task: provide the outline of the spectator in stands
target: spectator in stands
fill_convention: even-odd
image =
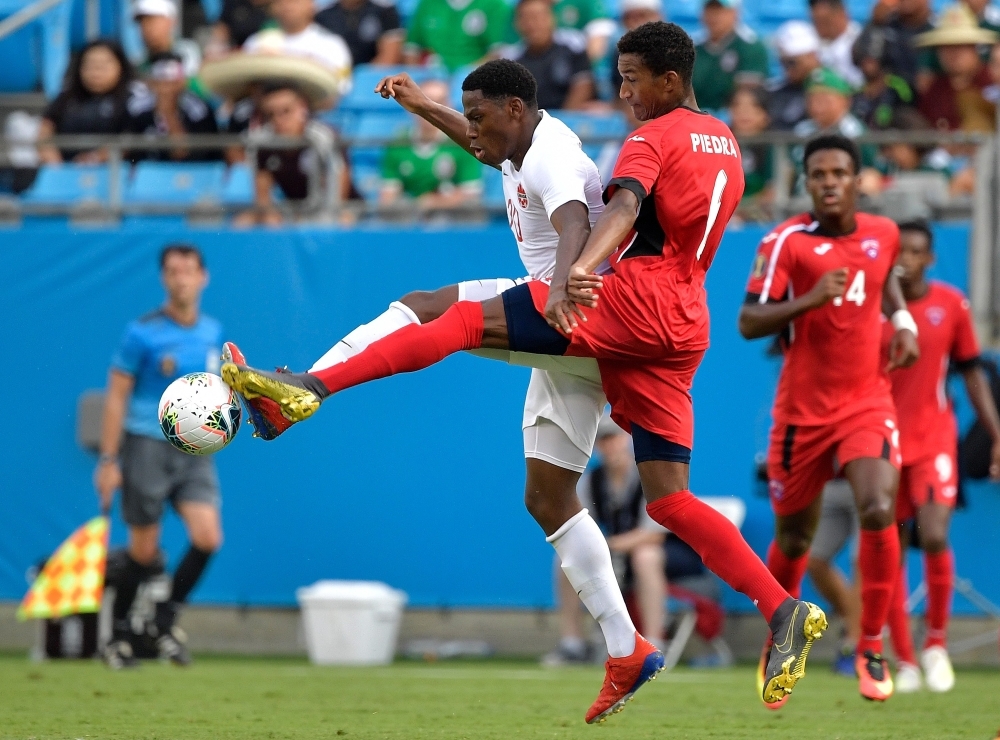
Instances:
[[[863,81],[861,88],[853,97],[851,111],[854,116],[868,127],[874,129],[888,129],[900,108],[914,105],[915,97],[913,91],[905,79],[888,71],[887,66],[891,59],[891,50],[889,46],[890,33],[880,27],[871,25],[865,28],[855,43],[852,52],[853,63],[862,71]]]
[[[521,63],[531,71],[538,83],[538,108],[552,110],[580,110],[595,98],[595,85],[583,35],[576,31],[556,30],[555,17],[550,0],[519,0],[515,13],[515,24],[522,43],[505,50],[504,55]]]
[[[610,38],[615,32],[616,24],[609,16],[601,0],[555,0],[553,7],[559,28],[582,31],[586,37],[587,53],[591,60],[598,60],[606,55]]]
[[[836,72],[855,88],[860,87],[863,79],[861,72],[855,64],[852,57],[852,48],[862,29],[859,23],[850,19],[843,0],[809,0],[810,12],[813,24],[820,39],[819,59],[822,65]]]
[[[133,6],[133,17],[139,27],[146,54],[146,60],[138,66],[140,75],[145,76],[148,70],[149,60],[154,56],[170,53],[176,54],[182,61],[184,72],[187,78],[194,78],[201,66],[201,52],[196,42],[190,40],[176,37],[177,7],[173,0],[137,0]]]
[[[775,44],[784,73],[784,79],[769,85],[769,112],[772,127],[781,130],[791,130],[807,117],[805,85],[812,73],[820,67],[818,56],[821,42],[812,25],[803,21],[793,20],[781,25],[774,36]]]
[[[660,21],[664,20],[662,9],[662,0],[620,0],[621,24],[624,31],[631,31],[648,22]],[[623,81],[618,69],[618,51],[613,45],[610,60],[610,90],[613,102],[628,118],[632,128],[638,127],[639,122],[635,120],[631,110],[619,96],[619,92]]]
[[[406,31],[401,26],[399,14],[393,0],[337,0],[316,15],[316,23],[344,39],[350,50],[354,64],[397,65],[402,62],[402,46]]]
[[[665,606],[667,584],[665,570],[666,561],[664,548],[665,530],[652,520],[646,512],[642,491],[632,451],[631,438],[606,415],[599,424],[595,449],[600,464],[582,476],[577,489],[581,502],[605,533],[617,576],[624,592],[630,584],[636,592],[644,636],[660,647],[664,646]],[[585,662],[591,659],[581,626],[579,599],[564,575],[558,572],[556,593],[560,614],[561,637],[558,649],[543,660],[550,665]]]
[[[939,172],[951,178],[954,173],[955,161],[946,148],[927,145],[916,145],[899,141],[881,146],[877,165],[878,169],[887,179],[885,185],[890,184],[891,178],[905,172]],[[889,124],[888,128],[894,131],[927,131],[931,130],[926,120],[913,108],[904,107],[896,110]]]
[[[404,60],[410,64],[421,64],[435,56],[451,73],[461,67],[479,62],[495,51],[510,37],[511,21],[511,9],[505,0],[420,0],[410,21],[404,48]]]
[[[978,20],[980,28],[996,32],[1000,32],[1000,8],[990,0],[962,0],[974,14]]]
[[[310,197],[318,197],[317,187],[325,191],[332,164],[339,164],[340,182],[328,186],[338,188],[342,198],[350,196],[349,176],[335,147],[335,139],[332,129],[313,119],[309,101],[304,94],[292,85],[277,84],[262,91],[259,114],[265,125],[258,135],[257,165],[254,208],[237,216],[233,224],[240,227],[259,225],[274,226],[283,223],[284,218],[273,200],[272,191],[276,185],[287,200],[303,206]],[[291,149],[268,148],[267,139],[272,136],[306,138],[313,146]]]
[[[112,41],[98,40],[86,45],[72,61],[66,75],[63,90],[44,110],[38,138],[45,139],[54,135],[140,133],[155,125],[155,97],[145,85],[135,79],[135,72],[118,43]],[[108,156],[107,148],[85,151],[42,146],[38,151],[42,163],[54,164],[69,160],[79,163],[96,163],[106,161]]]
[[[767,109],[767,93],[761,86],[741,87],[734,92],[729,108],[730,116],[730,129],[739,138],[765,133],[771,124]],[[745,176],[744,199],[752,198],[757,202],[770,200],[772,190],[770,184],[773,170],[772,155],[772,147],[768,145],[746,145],[741,142],[742,163]]]
[[[405,198],[414,199],[422,210],[435,210],[452,208],[477,201],[482,191],[481,166],[478,161],[431,124],[419,117],[415,117],[415,130],[412,138],[388,147],[383,156],[380,202],[386,204],[400,201]],[[429,99],[445,106],[449,105],[449,91],[446,83],[434,80],[423,83],[420,87]]]
[[[183,60],[177,55],[169,51],[155,54],[147,61],[144,81],[156,98],[154,126],[144,132],[175,137],[182,137],[187,134],[214,134],[219,132],[214,112],[208,101],[196,94],[189,88]],[[151,152],[151,156],[166,156],[175,161],[213,160],[221,158],[220,152],[216,150],[174,148],[161,154]]]
[[[313,0],[272,0],[269,8],[272,16],[278,25],[278,29],[261,31],[249,37],[243,45],[243,50],[247,53],[281,54],[304,57],[316,62],[331,71],[341,81],[341,93],[349,90],[352,61],[350,50],[343,39],[315,23],[315,6]]]
[[[223,0],[221,13],[218,22],[212,27],[212,34],[206,49],[206,56],[218,57],[233,49],[240,49],[248,38],[259,32],[267,24],[272,21],[267,9],[272,0]]]
[[[942,15],[938,27],[917,37],[917,46],[934,48],[943,72],[934,77],[926,92],[920,99],[919,110],[934,128],[945,130],[980,131],[994,131],[996,122],[995,105],[986,99],[984,91],[992,82],[987,65],[983,61],[977,48],[979,44],[994,45],[999,37],[996,32],[980,28],[974,15],[964,4],[950,6]]]
[[[698,104],[703,109],[720,110],[728,106],[735,90],[741,85],[762,85],[768,74],[768,60],[766,48],[753,31],[739,22],[739,0],[707,0],[703,6],[702,21],[705,31],[705,39],[696,45],[696,58],[692,82]]]
[[[917,80],[922,54],[915,44],[916,35],[932,30],[932,12],[929,0],[880,0],[873,10],[873,24],[886,32],[888,49],[892,50],[886,67],[889,72],[903,78],[913,88],[918,91]]]

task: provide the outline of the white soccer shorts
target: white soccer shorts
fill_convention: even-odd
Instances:
[[[543,355],[503,350],[482,349],[471,351],[475,355],[533,369],[526,396],[522,425],[525,457],[542,460],[563,468],[578,472],[585,470],[593,450],[598,424],[607,404],[596,359]],[[463,282],[459,284],[459,300],[484,301],[528,280],[523,278],[518,280],[498,279]]]

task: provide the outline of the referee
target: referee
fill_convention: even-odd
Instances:
[[[201,576],[211,556],[221,546],[220,497],[215,465],[209,457],[191,456],[176,449],[163,438],[158,421],[158,402],[167,385],[182,375],[200,371],[219,372],[221,323],[199,313],[200,297],[209,280],[203,258],[197,247],[184,244],[168,244],[160,254],[161,277],[166,293],[165,305],[129,324],[111,364],[101,433],[100,452],[94,479],[103,509],[110,506],[115,490],[122,489],[122,515],[128,527],[127,561],[116,590],[113,606],[113,635],[102,657],[112,670],[139,665],[131,647],[128,615],[140,584],[157,571],[164,504],[171,503],[183,521],[191,544],[174,574],[169,601],[157,603],[153,630],[160,657],[181,666],[191,663],[183,632],[174,626],[179,606],[184,603]]]

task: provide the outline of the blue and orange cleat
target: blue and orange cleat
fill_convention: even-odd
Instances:
[[[270,399],[263,397],[249,399],[237,390],[239,396],[247,410],[248,416],[254,429],[254,436],[269,442],[278,437],[292,425],[281,413],[278,405]],[[247,365],[245,357],[234,342],[224,342],[221,359],[223,363],[231,363],[239,365]]]
[[[608,658],[605,664],[606,676],[599,696],[586,714],[586,720],[588,724],[604,722],[608,716],[621,712],[626,704],[643,685],[652,680],[664,669],[664,655],[659,649],[636,632],[636,642],[635,649],[631,655],[620,658]]]
[[[859,690],[862,697],[871,701],[885,701],[893,694],[894,686],[886,660],[881,654],[870,651],[866,651],[862,654],[857,655],[855,663],[859,680]]]

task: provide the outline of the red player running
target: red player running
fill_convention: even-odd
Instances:
[[[892,393],[897,410],[902,458],[902,466],[896,512],[904,553],[909,539],[909,520],[916,518],[927,586],[926,635],[920,661],[929,690],[944,693],[954,686],[954,673],[945,647],[954,576],[954,559],[948,540],[948,529],[957,494],[957,423],[944,387],[949,363],[963,376],[969,397],[983,425],[993,440],[990,470],[992,478],[1000,477],[1000,424],[988,381],[979,364],[980,351],[966,297],[958,289],[941,282],[927,280],[924,273],[934,260],[932,232],[923,222],[910,222],[899,225],[901,248],[896,266],[904,296],[918,328],[921,356],[914,365],[891,374]],[[904,693],[919,690],[921,682],[905,606],[907,587],[905,567],[901,567],[889,617],[893,647],[898,659],[897,690]]]
[[[900,547],[893,516],[900,461],[895,411],[880,351],[884,304],[890,308],[895,328],[888,369],[910,364],[917,358],[916,329],[892,270],[899,248],[898,228],[888,219],[855,212],[859,151],[852,141],[838,134],[815,137],[805,148],[806,183],[815,211],[787,220],[762,240],[748,285],[748,296],[739,316],[740,332],[749,339],[783,332],[786,352],[774,407],[768,461],[770,499],[776,515],[776,535],[768,554],[768,567],[783,586],[796,595],[807,567],[809,547],[820,516],[821,491],[839,467],[851,485],[859,511],[861,531],[858,560],[862,598],[862,632],[855,659],[862,697],[881,701],[891,696],[893,683],[882,655],[881,637],[897,575]]]
[[[767,667],[761,697],[767,703],[785,697],[803,675],[810,647],[826,628],[826,617],[818,607],[789,597],[727,518],[694,497],[687,488],[694,421],[689,388],[707,346],[709,325],[704,278],[744,189],[741,157],[733,135],[722,122],[692,108],[693,42],[679,26],[655,21],[628,32],[618,43],[622,95],[640,121],[648,121],[625,142],[605,197],[607,204],[581,254],[570,254],[560,246],[554,275],[570,275],[564,283],[527,282],[483,303],[458,302],[434,322],[402,328],[347,361],[313,374],[270,373],[227,362],[222,368],[223,377],[246,398],[270,397],[291,422],[309,417],[327,397],[352,386],[389,375],[422,369],[457,351],[482,348],[597,358],[615,421],[632,433],[636,458],[651,517],[692,545],[709,568],[755,603],[778,638]],[[634,655],[607,661],[605,685],[586,718],[589,723],[621,709],[648,674],[647,656],[638,647]],[[477,151],[478,118],[467,114],[473,151]],[[609,256],[614,272],[601,277],[593,273]]]

